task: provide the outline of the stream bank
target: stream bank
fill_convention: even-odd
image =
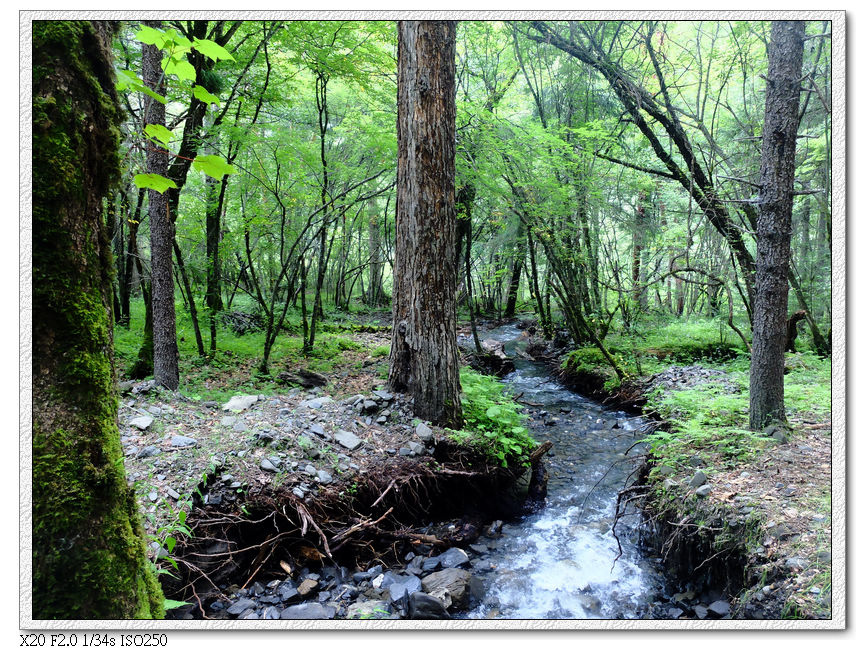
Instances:
[[[625,459],[626,452],[654,422],[634,416],[637,404],[620,403],[612,409],[574,394],[542,364],[523,357],[531,342],[512,327],[501,339],[521,339],[516,370],[505,381],[528,407],[530,431],[540,441],[553,440],[554,448],[546,460],[548,496],[545,509],[515,515],[528,477],[487,465],[485,460],[450,445],[442,431],[413,420],[408,402],[382,389],[381,360],[369,359],[324,388],[292,389],[275,396],[250,395],[234,406],[183,398],[142,383],[127,387],[120,412],[129,475],[137,487],[158,556],[171,551],[178,568],[161,563],[181,579],[163,578],[168,596],[190,604],[171,612],[174,618],[600,618],[779,618],[793,597],[812,596],[808,580],[829,564],[824,548],[807,549],[829,524],[817,510],[766,510],[797,500],[765,498],[768,475],[815,451],[803,470],[818,475],[823,469],[826,432],[813,428],[808,439],[766,449],[762,468],[724,468],[706,456],[703,466],[674,467],[671,472]],[[627,518],[617,518],[617,494],[630,477],[634,491]],[[714,487],[707,497],[697,496],[689,483],[700,470]],[[770,484],[779,495],[796,488],[792,480]],[[178,512],[192,512],[185,521],[194,535],[182,535]],[[696,370],[677,374],[695,382],[707,379]],[[728,539],[729,548],[719,554],[718,539]],[[759,540],[762,551],[743,542]]]

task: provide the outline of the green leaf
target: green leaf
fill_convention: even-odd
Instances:
[[[165,540],[165,547],[169,554],[172,553],[174,548],[176,544],[176,539],[172,536],[168,536]]]
[[[125,91],[130,88],[135,91],[144,93],[163,104],[167,103],[166,98],[156,93],[146,86],[141,79],[132,72],[128,70],[120,70],[118,73],[118,81],[116,85],[117,90],[121,91]]]
[[[154,45],[160,49],[164,46],[166,38],[163,31],[146,26],[141,26],[140,30],[135,35],[135,39],[145,44]]]
[[[182,80],[195,81],[196,77],[195,68],[184,58],[178,59],[170,57],[163,60],[162,67],[166,74],[173,74]]]
[[[155,124],[148,124],[144,130],[147,135],[161,142],[167,146],[173,138],[172,132],[163,125]]]
[[[168,599],[164,599],[164,609],[169,610],[174,609],[188,605],[190,604],[186,602]]]
[[[215,155],[201,155],[196,157],[192,164],[193,168],[206,174],[220,181],[225,175],[236,173],[235,168],[226,162],[222,157]]]
[[[176,182],[157,174],[147,173],[145,174],[136,174],[133,179],[136,186],[140,188],[148,189],[152,189],[162,194],[170,188],[177,188]]]
[[[219,105],[220,101],[218,97],[210,93],[203,87],[199,85],[195,85],[193,89],[193,95],[202,102],[206,104],[214,104]]]
[[[222,59],[234,61],[234,57],[226,50],[221,46],[214,42],[209,40],[201,39],[196,38],[193,44],[193,47],[206,56],[215,61]]]

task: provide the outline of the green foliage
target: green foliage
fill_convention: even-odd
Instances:
[[[480,374],[468,368],[462,368],[460,374],[462,389],[461,401],[465,421],[464,428],[451,434],[452,438],[460,443],[475,446],[504,467],[508,467],[508,463],[527,463],[527,456],[538,443],[528,434],[528,429],[524,426],[525,416],[519,412],[523,409],[506,393],[502,384],[496,378]]]

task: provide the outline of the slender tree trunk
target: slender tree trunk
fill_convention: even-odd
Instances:
[[[786,339],[787,306],[795,155],[803,49],[804,21],[773,21],[772,25],[761,161],[761,185],[760,208],[757,220],[757,252],[750,387],[750,428],[757,431],[773,421],[786,421],[784,409],[784,350]]]
[[[135,496],[126,480],[117,421],[117,395],[114,369],[110,285],[113,263],[102,210],[102,200],[120,176],[117,134],[122,115],[114,90],[114,75],[111,60],[111,23],[97,22],[34,21],[33,26],[33,240],[33,335],[32,548],[32,615],[34,619],[103,619],[160,618],[164,615],[163,596],[146,553]]]
[[[169,210],[168,196],[151,189],[149,193],[149,211],[151,247],[151,292],[153,315],[153,358],[154,378],[157,384],[171,390],[177,389],[179,384],[178,351],[176,337],[176,323],[172,269],[172,251],[174,239],[174,222]],[[152,90],[161,95],[165,95],[164,76],[161,67],[162,52],[154,46],[142,45],[143,82]],[[151,141],[147,153],[147,172],[167,176],[168,170],[168,152]],[[165,125],[165,105],[146,96],[146,124]],[[161,21],[146,21],[149,26],[159,28]]]
[[[210,177],[206,180],[207,192],[206,225],[207,275],[206,302],[209,314],[210,336],[210,350],[211,354],[215,353],[217,346],[217,335],[218,315],[223,309],[223,305],[221,293],[221,269],[219,255],[219,249],[221,225],[221,215],[229,176],[225,175],[219,185],[219,190],[216,189],[218,181]]]
[[[400,21],[398,25],[398,166],[397,177],[397,237],[392,344],[389,383],[397,391],[410,390],[414,398],[414,415],[448,426],[460,426],[462,422],[459,376],[459,360],[456,338],[455,284],[456,280],[454,159],[455,143],[455,45],[456,23],[449,21]]]

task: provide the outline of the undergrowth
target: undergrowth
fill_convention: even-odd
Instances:
[[[475,447],[504,467],[508,467],[510,463],[527,464],[529,454],[538,444],[529,434],[524,424],[526,416],[521,413],[522,407],[515,402],[496,378],[480,374],[468,368],[462,368],[460,374],[462,389],[462,406],[465,423],[463,429],[451,433],[452,439],[462,444]]]

